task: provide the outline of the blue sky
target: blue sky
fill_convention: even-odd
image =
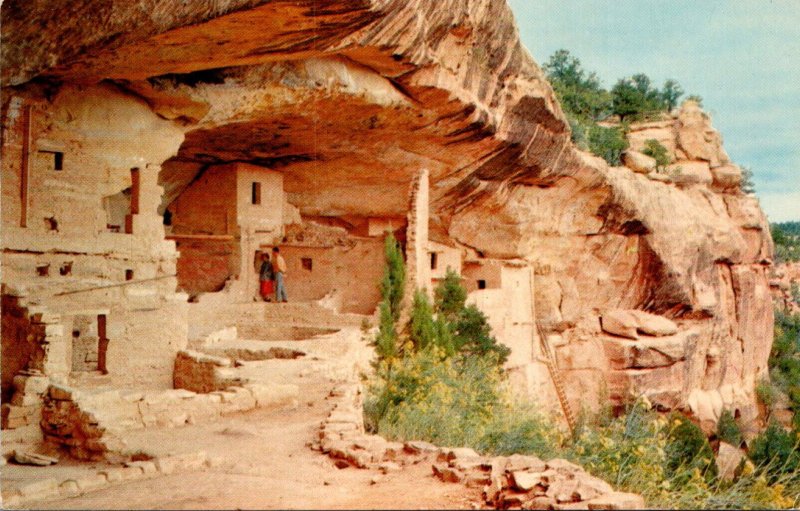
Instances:
[[[515,14],[523,42],[538,63],[542,65],[555,50],[565,48],[580,59],[586,69],[596,71],[605,86],[610,88],[618,78],[640,72],[647,73],[659,86],[667,78],[675,78],[688,93],[703,96],[705,109],[712,115],[714,125],[722,134],[727,152],[735,162],[753,170],[757,196],[771,221],[800,220],[800,0],[508,0]]]

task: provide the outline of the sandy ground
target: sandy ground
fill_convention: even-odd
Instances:
[[[403,509],[474,508],[480,500],[480,490],[467,488],[460,484],[443,483],[432,476],[431,463],[424,461],[384,475],[375,470],[349,468],[337,469],[328,457],[307,447],[316,437],[320,423],[331,409],[331,404],[326,397],[335,382],[325,371],[308,371],[309,365],[301,360],[271,360],[248,365],[247,372],[261,372],[299,385],[301,399],[296,409],[260,409],[224,417],[217,422],[170,429],[132,432],[126,439],[130,445],[139,446],[156,455],[203,451],[215,462],[201,471],[179,473],[120,483],[75,497],[35,502],[32,507],[50,509],[254,509],[274,508],[295,509]],[[51,469],[66,470],[70,468],[60,464]]]

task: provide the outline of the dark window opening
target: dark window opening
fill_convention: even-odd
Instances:
[[[164,211],[163,220],[163,225],[167,226],[171,226],[172,224],[172,219],[173,215],[171,211],[168,209]]]
[[[49,263],[44,265],[38,265],[36,268],[36,272],[38,276],[44,277],[49,276],[49,271],[50,267]]]
[[[48,217],[44,219],[45,225],[46,228],[51,231],[58,231],[58,221],[54,218],[56,217]]]
[[[66,276],[71,275],[72,269],[72,262],[66,262],[61,265],[61,266],[59,270],[60,275],[62,276]]]
[[[134,270],[132,269],[126,269],[125,272],[125,280],[128,281],[133,280],[134,276]]]
[[[261,182],[252,182],[251,199],[251,203],[254,205],[261,205]]]
[[[52,154],[53,156],[52,170],[59,171],[63,170],[64,154],[63,152],[55,151],[50,151],[44,150],[39,152],[41,153],[48,154]]]
[[[486,281],[482,279],[481,279],[477,281],[478,290],[479,289],[486,289]]]
[[[430,262],[431,268],[432,270],[436,270],[438,265],[438,254],[434,252],[430,254]]]
[[[310,258],[301,258],[301,264],[303,269],[310,271],[313,269],[313,260]]]
[[[97,363],[97,368],[103,375],[108,373],[106,360],[107,356],[107,349],[109,341],[106,336],[107,332],[106,333],[107,327],[106,325],[107,321],[107,317],[105,314],[97,315],[98,344]]]

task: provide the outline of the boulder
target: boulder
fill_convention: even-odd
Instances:
[[[632,339],[639,339],[637,331],[638,323],[637,317],[629,311],[623,310],[612,310],[604,313],[601,318],[601,325],[603,330],[611,334]]]
[[[710,118],[700,107],[698,103],[691,101],[685,101],[678,114],[678,121],[677,144],[681,152],[685,155],[686,159],[707,161],[714,167],[730,162],[728,156],[722,148],[722,140],[718,132],[712,127]]]
[[[636,173],[647,174],[656,170],[656,160],[653,158],[640,152],[632,150],[628,150],[623,155],[623,162],[625,165]]]
[[[13,458],[16,463],[20,464],[38,466],[47,466],[58,463],[58,458],[51,457],[35,453],[15,451]]]
[[[668,336],[676,334],[679,331],[677,325],[669,319],[642,311],[636,310],[622,310],[618,309],[606,311],[601,318],[601,325],[603,330],[614,335],[636,340],[639,339],[639,333],[654,336]]]
[[[711,170],[712,174],[714,188],[721,190],[735,190],[740,187],[742,180],[742,172],[741,168],[735,165],[724,165]]]
[[[474,460],[481,459],[477,452],[470,448],[442,448],[438,456],[440,461],[467,460]]]
[[[464,479],[464,474],[460,471],[454,468],[441,464],[433,464],[432,469],[435,476],[444,482],[459,483]]]
[[[519,491],[528,492],[538,485],[542,485],[543,481],[542,474],[537,472],[525,471],[514,471],[510,473],[511,477],[510,481],[512,486]]]
[[[709,163],[704,161],[679,161],[667,167],[667,172],[675,183],[680,187],[687,187],[697,185],[710,185],[713,181]]]
[[[718,452],[716,458],[716,463],[718,470],[719,477],[724,480],[728,480],[729,481],[734,479],[736,470],[739,466],[743,459],[745,459],[745,455],[742,450],[732,445],[725,442],[720,442]]]
[[[422,441],[408,441],[403,444],[403,448],[407,453],[416,455],[426,453],[432,453],[438,451],[438,447],[428,442]]]
[[[513,454],[506,459],[506,469],[514,471],[525,470],[532,472],[543,472],[546,468],[546,463],[537,457],[533,456],[517,454]]]
[[[586,474],[578,477],[578,485],[576,492],[581,501],[588,501],[608,493],[611,493],[615,490],[608,483],[598,478]]]
[[[679,331],[677,325],[672,321],[664,317],[638,310],[628,311],[635,316],[638,322],[637,327],[638,332],[648,335],[655,336],[667,336],[676,334]]]

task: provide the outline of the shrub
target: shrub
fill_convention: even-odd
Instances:
[[[775,404],[778,392],[770,382],[766,379],[757,382],[756,389],[755,388],[757,400],[769,410],[771,410]]]
[[[627,140],[621,129],[616,127],[607,128],[593,124],[588,131],[588,142],[590,151],[594,154],[601,157],[611,165],[616,166],[621,165],[621,156],[623,152],[628,146]]]
[[[777,262],[796,261],[800,260],[800,222],[786,222],[782,223],[775,223],[771,224],[771,232],[775,248],[775,258]]]
[[[571,140],[578,148],[585,151],[589,151],[587,136],[587,125],[568,112],[567,117],[571,132]]]
[[[516,403],[512,406],[496,407],[494,417],[486,426],[483,434],[475,443],[475,448],[482,452],[490,453],[494,455],[528,454],[537,456],[543,459],[550,459],[564,455],[562,449],[565,438],[558,429],[547,418],[540,415],[533,406]]]
[[[395,365],[391,382],[380,378],[370,387],[365,406],[365,415],[381,434],[393,439],[421,439],[448,446],[474,445],[475,440],[481,437],[501,402],[500,383],[502,374],[495,364],[479,358],[458,360],[447,356],[437,347],[432,347],[401,358]]]
[[[740,187],[743,193],[750,194],[755,193],[755,184],[753,180],[753,172],[751,168],[747,167],[742,167],[742,178],[741,182]]]
[[[700,106],[702,107],[703,103],[703,99],[701,96],[694,94],[696,95],[689,95],[686,99],[686,101],[691,101],[695,102]]]
[[[783,476],[789,474],[796,478],[796,483],[800,485],[800,452],[798,444],[799,438],[796,431],[793,435],[785,430],[777,421],[771,420],[765,431],[755,438],[748,454],[750,458],[760,470],[764,472],[771,483],[775,483]]]
[[[729,410],[725,409],[721,414],[717,424],[717,437],[722,441],[737,447],[741,446],[742,440],[742,434],[740,428],[736,422],[733,414]]]
[[[655,139],[647,139],[645,142],[645,146],[642,152],[647,155],[655,159],[656,163],[656,169],[659,171],[663,171],[670,162],[669,154],[667,148]]]
[[[786,394],[789,398],[791,408],[795,415],[795,421],[800,411],[800,315],[792,315],[776,310],[775,317],[774,340],[768,363],[773,384],[764,381],[759,383],[756,390],[760,401],[769,408],[773,406],[779,392]]]
[[[699,427],[680,414],[674,412],[669,416],[672,427],[668,434],[668,443],[666,449],[666,467],[668,474],[680,481],[690,480],[692,472],[698,471],[706,481],[711,481],[717,476],[717,470],[712,449],[705,435]]]

